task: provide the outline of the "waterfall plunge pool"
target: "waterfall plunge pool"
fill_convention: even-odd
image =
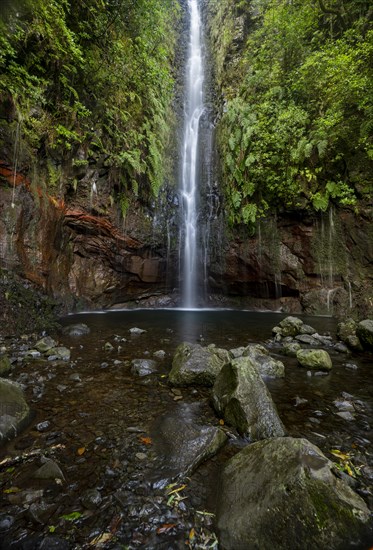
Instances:
[[[11,378],[24,384],[28,401],[36,415],[30,426],[0,451],[0,458],[28,453],[37,449],[58,464],[65,476],[60,485],[52,479],[34,479],[33,473],[41,464],[29,459],[2,474],[0,530],[5,516],[9,518],[10,527],[1,533],[0,549],[35,547],[29,541],[57,540],[60,548],[84,549],[95,540],[103,541],[102,548],[183,548],[193,528],[200,538],[196,548],[202,548],[203,537],[214,543],[213,517],[199,512],[214,513],[216,480],[219,472],[228,458],[248,443],[235,437],[213,458],[202,464],[195,473],[180,482],[186,485],[177,509],[169,504],[164,489],[154,490],[149,480],[157,434],[153,426],[156,419],[181,407],[197,407],[203,424],[219,425],[219,420],[210,406],[208,388],[180,388],[175,392],[166,382],[176,347],[183,341],[198,342],[204,345],[214,344],[229,349],[253,343],[267,344],[272,356],[285,362],[285,379],[269,380],[268,386],[289,436],[307,438],[331,458],[332,448],[350,453],[352,462],[361,469],[362,475],[357,482],[360,492],[372,510],[372,419],[373,389],[371,385],[371,355],[348,356],[329,349],[334,367],[328,376],[308,376],[306,369],[299,368],[294,358],[281,356],[271,337],[272,328],[284,318],[285,314],[227,310],[124,310],[70,315],[60,320],[63,326],[85,322],[91,333],[77,337],[57,334],[58,343],[71,349],[71,360],[67,362],[18,359]],[[130,371],[133,359],[154,359],[154,353],[164,351],[157,359],[157,373],[140,378]],[[348,393],[361,405],[352,422],[341,418],[334,402]],[[336,321],[329,317],[301,317],[321,334],[328,333],[335,339]],[[24,343],[14,342],[14,356]],[[129,331],[136,327],[146,332],[135,334]]]

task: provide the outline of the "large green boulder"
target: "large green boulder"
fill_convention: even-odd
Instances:
[[[220,546],[226,550],[274,550],[334,549],[350,548],[351,542],[360,548],[359,544],[370,518],[370,513],[364,501],[344,482],[335,476],[332,470],[332,464],[317,447],[306,440],[287,437],[266,440],[249,445],[229,460],[223,472],[220,486],[217,516]]]
[[[212,386],[217,376],[225,364],[229,363],[230,357],[229,351],[212,346],[204,347],[198,344],[193,344],[184,342],[177,348],[173,359],[172,368],[169,374],[169,380],[172,385],[177,386],[197,385]]]
[[[317,349],[302,349],[297,351],[296,356],[298,361],[301,366],[314,370],[329,371],[332,369],[332,362],[329,354],[325,350]]]
[[[284,428],[270,394],[260,375],[253,359],[249,357],[239,357],[223,367],[215,382],[212,393],[212,400],[214,408],[224,419],[227,423],[237,428],[239,433],[250,438],[251,441],[272,437],[279,437],[285,434]]]
[[[0,445],[5,441],[14,437],[26,426],[30,416],[30,410],[25,400],[23,392],[21,388],[17,383],[4,379],[0,379]]]
[[[356,333],[364,349],[373,349],[373,320],[367,319],[358,323]]]
[[[281,328],[281,335],[284,337],[291,336],[295,336],[299,334],[300,334],[302,326],[303,326],[303,321],[300,319],[296,317],[290,316],[288,316],[279,323],[279,327]]]

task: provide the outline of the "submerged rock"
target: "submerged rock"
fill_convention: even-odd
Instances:
[[[259,372],[262,377],[281,378],[285,376],[285,369],[284,365],[281,361],[273,359],[269,354],[268,350],[262,346],[258,344],[254,345],[250,345],[246,347],[243,353],[244,357],[248,356],[248,357],[252,358]]]
[[[26,426],[30,417],[30,410],[27,404],[21,387],[16,383],[9,380],[0,379],[0,445],[5,441],[14,437]]]
[[[70,325],[63,328],[62,331],[65,335],[77,337],[88,334],[90,333],[90,329],[86,324],[82,323],[78,323],[76,324]]]
[[[132,362],[132,366],[131,370],[132,374],[142,377],[147,376],[154,373],[158,371],[158,366],[156,361],[149,359],[133,359]]]
[[[49,350],[47,354],[48,356],[48,360],[56,360],[69,361],[71,356],[71,352],[68,348],[61,346],[60,347],[56,347]]]
[[[212,401],[215,409],[225,420],[229,424],[237,428],[240,434],[249,437],[251,441],[272,437],[280,437],[285,435],[285,431],[269,392],[258,371],[252,358],[248,357],[243,357],[233,360],[222,369],[214,385],[212,395]]]
[[[329,371],[332,369],[332,362],[329,354],[325,350],[317,349],[302,349],[297,352],[296,356],[299,363],[302,367],[304,367],[316,370]]]
[[[281,550],[302,550],[306,548],[323,548],[336,549],[349,547],[350,543],[357,543],[363,535],[371,515],[364,501],[345,483],[334,475],[332,469],[333,463],[328,460],[318,448],[305,439],[298,439],[287,437],[267,440],[249,445],[228,461],[222,476],[217,515],[217,523],[222,547],[227,550],[268,549],[275,548]]]
[[[191,405],[183,403],[170,412],[157,419],[152,430],[152,438],[155,450],[158,455],[153,476],[157,487],[163,487],[173,479],[181,478],[192,473],[201,462],[213,456],[226,441],[226,435],[220,428],[199,424],[200,404]]]
[[[217,376],[225,364],[229,362],[230,356],[228,351],[214,346],[203,347],[198,344],[194,344],[183,342],[176,350],[173,361],[171,370],[169,374],[169,380],[172,385],[183,386],[195,384],[198,385],[212,386]]]

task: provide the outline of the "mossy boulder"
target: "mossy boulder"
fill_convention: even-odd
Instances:
[[[239,433],[253,441],[271,437],[279,437],[284,435],[285,431],[269,392],[261,377],[253,359],[249,357],[242,357],[233,360],[223,367],[215,382],[212,393],[212,400],[214,408],[224,419],[227,423],[237,428]]]
[[[331,463],[318,448],[305,439],[285,437],[266,440],[249,445],[228,461],[222,475],[217,514],[217,524],[221,546],[226,550],[269,549],[275,548],[279,550],[302,550],[306,548],[320,548],[337,549],[350,547],[350,543],[357,543],[364,537],[370,517],[369,511],[364,501],[345,483],[334,475]]]
[[[358,323],[356,330],[356,334],[360,341],[364,349],[373,350],[373,320],[367,319]]]
[[[352,319],[348,319],[338,324],[337,333],[338,338],[343,342],[350,348],[354,350],[361,351],[363,350],[360,340],[357,335],[357,323]]]
[[[319,349],[302,349],[297,351],[296,356],[298,361],[301,366],[314,370],[329,371],[332,369],[332,362],[330,356],[327,351]]]
[[[291,336],[295,336],[299,334],[300,334],[303,323],[304,322],[300,319],[292,316],[288,316],[279,323],[279,327],[281,328],[281,335],[284,337]]]
[[[177,386],[198,385],[209,386],[213,385],[217,376],[225,364],[229,363],[230,357],[229,351],[212,346],[204,347],[198,344],[193,344],[184,342],[177,348],[173,359],[172,368],[169,374],[169,380],[172,385]]]

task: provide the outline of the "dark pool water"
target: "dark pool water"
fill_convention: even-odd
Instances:
[[[149,466],[154,462],[153,429],[155,418],[181,405],[198,403],[201,416],[206,423],[220,425],[210,406],[208,389],[185,388],[176,396],[166,382],[176,347],[183,341],[212,344],[229,349],[253,343],[267,344],[273,356],[282,360],[286,368],[286,378],[267,383],[289,435],[307,438],[331,458],[330,450],[337,449],[350,455],[350,462],[362,475],[351,481],[372,509],[372,409],[373,399],[372,376],[373,361],[370,355],[350,356],[329,350],[333,363],[332,372],[326,376],[309,376],[306,370],[298,367],[295,359],[280,355],[280,348],[271,339],[271,330],[285,314],[222,310],[126,310],[72,315],[61,319],[62,326],[85,322],[90,328],[90,334],[78,337],[69,337],[60,333],[54,338],[71,349],[71,360],[67,363],[17,359],[12,379],[22,382],[35,415],[30,427],[0,451],[0,457],[25,455],[37,449],[59,464],[64,476],[63,483],[52,480],[35,480],[33,474],[40,463],[40,457],[22,461],[11,468],[1,472],[1,509],[11,523],[7,529],[0,523],[1,548],[77,548],[186,548],[186,540],[192,548],[210,548],[215,542],[213,519],[216,478],[225,461],[245,444],[240,438],[232,439],[218,456],[202,465],[185,483],[186,487],[179,494],[186,500],[170,503],[164,490],[152,490],[149,484]],[[131,360],[138,358],[153,358],[154,352],[165,351],[165,357],[158,360],[158,372],[150,377],[140,378],[131,373]],[[321,334],[336,335],[336,321],[328,317],[303,317],[304,322],[311,325]],[[334,401],[347,395],[358,404],[354,420],[347,420],[339,416]],[[98,505],[86,506],[89,493],[100,499]],[[136,327],[147,332],[132,336],[130,329]],[[17,356],[21,343],[13,343],[12,353]],[[35,428],[42,422],[49,422],[45,430]],[[45,537],[50,537],[44,547],[39,545]],[[104,349],[107,342],[113,346],[112,350]]]

